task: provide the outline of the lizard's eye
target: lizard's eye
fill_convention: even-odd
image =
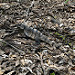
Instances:
[[[23,24],[19,24],[19,27],[22,29],[24,29],[24,25]]]

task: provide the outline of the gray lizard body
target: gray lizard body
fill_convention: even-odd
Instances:
[[[19,29],[24,29],[24,34],[29,37],[35,40],[37,40],[37,39],[42,41],[52,46],[52,43],[54,42],[50,41],[50,38],[49,40],[47,36],[42,34],[41,32],[36,29],[31,28],[33,27],[28,27],[27,25],[23,24],[18,24],[17,26],[21,28]]]

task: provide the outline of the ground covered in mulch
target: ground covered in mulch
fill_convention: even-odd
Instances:
[[[0,0],[0,75],[75,75],[75,0]],[[30,27],[31,27],[38,30],[39,31],[43,34],[47,36],[50,40],[56,43],[56,45],[54,45],[50,46],[50,45],[42,41],[41,40],[39,44],[31,37],[27,37],[24,33],[24,32],[19,29],[16,25],[21,23],[23,23]]]

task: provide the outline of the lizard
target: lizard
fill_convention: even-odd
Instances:
[[[22,23],[20,24],[16,24],[17,28],[18,26],[19,28],[24,30],[24,33],[26,36],[31,38],[38,42],[38,41],[42,41],[50,45],[51,47],[54,43],[54,41],[51,41],[47,36],[43,34],[38,30],[31,27],[29,27],[26,25]]]

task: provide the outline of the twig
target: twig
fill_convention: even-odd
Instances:
[[[30,16],[29,15],[29,13],[34,5],[34,0],[33,0],[30,6],[27,11],[26,17]],[[26,22],[28,19],[27,17]],[[24,19],[24,21],[25,21],[25,20]]]
[[[45,75],[45,69],[42,57],[43,57],[43,52],[40,57],[41,57],[41,65],[44,72],[44,75]]]
[[[34,4],[34,0],[33,0],[30,6],[27,11],[27,16],[29,16],[29,13],[32,8]]]
[[[0,39],[0,42],[2,42],[10,46],[14,49],[16,49],[14,50],[20,53],[22,53],[22,51],[18,49],[4,40],[2,39]]]

